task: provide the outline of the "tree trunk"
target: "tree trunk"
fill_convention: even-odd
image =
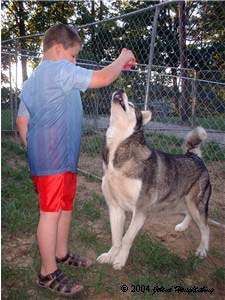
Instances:
[[[92,50],[94,54],[96,50],[96,41],[95,30],[95,26],[92,26],[91,28],[92,44]],[[95,19],[95,14],[96,16],[95,9],[95,1],[92,1],[91,4],[91,10],[92,20],[94,23]]]
[[[179,1],[178,5],[179,25],[179,42],[180,58],[181,78],[181,94],[179,100],[179,111],[182,123],[183,122],[184,123],[188,121],[189,117],[188,88],[187,79],[185,79],[187,76],[187,67],[186,46],[186,39],[185,18],[185,2],[183,1]]]
[[[24,18],[24,5],[23,1],[19,1],[18,3],[19,9],[19,33],[20,37],[25,36],[26,34]],[[27,58],[24,56],[21,57],[22,71],[22,76],[24,82],[26,80],[28,76],[27,75]],[[21,49],[26,49],[26,45],[25,40],[21,39],[20,45]]]
[[[100,5],[99,14],[99,20],[103,20],[103,1],[100,1]]]

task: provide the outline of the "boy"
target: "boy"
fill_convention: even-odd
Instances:
[[[84,91],[88,88],[98,88],[106,86],[113,82],[119,75],[125,65],[135,64],[135,57],[129,49],[123,49],[115,61],[101,70],[89,70],[75,66],[77,56],[81,48],[81,40],[76,30],[70,26],[58,24],[48,29],[44,36],[43,45],[44,54],[42,61],[28,80],[24,83],[21,94],[21,100],[17,120],[17,124],[21,138],[28,151],[28,158],[31,174],[38,193],[40,209],[40,217],[37,230],[37,237],[41,260],[41,267],[37,282],[39,286],[57,292],[62,295],[75,295],[81,292],[83,286],[77,282],[69,281],[63,273],[57,268],[57,263],[75,266],[89,267],[92,263],[89,259],[68,253],[68,238],[73,204],[76,188],[76,177],[80,146],[82,121],[82,107],[80,95],[80,90]]]

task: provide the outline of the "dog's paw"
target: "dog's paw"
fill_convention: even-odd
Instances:
[[[112,264],[116,255],[119,253],[120,248],[117,248],[113,247],[106,253],[101,254],[97,259],[97,262],[102,263],[107,263]]]
[[[116,257],[113,263],[113,268],[116,270],[120,270],[125,266],[126,262],[127,259],[123,257],[118,257],[120,256]]]
[[[97,257],[97,262],[102,264],[103,263],[112,263],[112,258],[109,252],[105,253],[104,253]]]
[[[124,265],[125,264],[123,264],[119,262],[114,262],[113,264],[113,268],[116,270],[121,270]]]
[[[185,225],[184,227],[184,224],[180,223],[175,226],[175,231],[180,232],[182,232],[186,230],[187,229]]]
[[[197,249],[196,253],[196,257],[197,255],[198,257],[203,259],[204,258],[207,256],[207,249],[205,247],[201,247],[201,246]]]
[[[116,270],[118,270],[123,269],[121,268],[125,266],[129,253],[129,250],[125,249],[122,249],[119,253],[115,258],[113,262],[113,268]]]

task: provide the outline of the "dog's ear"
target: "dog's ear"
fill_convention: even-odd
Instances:
[[[143,123],[142,121],[143,125],[144,125],[148,123],[151,119],[152,115],[152,113],[149,109],[148,111],[142,111]]]

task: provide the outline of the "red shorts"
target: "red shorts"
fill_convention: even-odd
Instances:
[[[49,212],[57,212],[61,210],[73,210],[73,205],[76,189],[77,175],[71,172],[66,172],[64,173],[45,176],[33,176],[32,178],[37,191],[39,197],[40,211]]]

